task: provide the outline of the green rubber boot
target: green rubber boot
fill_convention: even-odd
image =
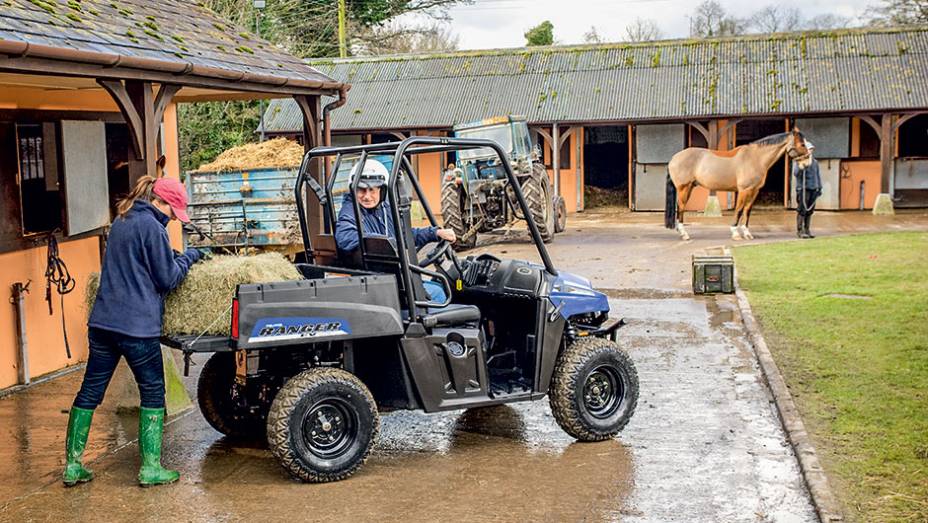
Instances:
[[[81,460],[86,446],[94,410],[71,407],[66,438],[66,464],[63,474],[63,481],[66,487],[70,487],[79,483],[88,482],[93,479],[93,473],[82,465]]]
[[[139,445],[141,457],[141,466],[138,477],[139,484],[143,487],[173,483],[179,479],[179,472],[163,468],[161,464],[161,452],[164,418],[164,409],[154,409],[141,407],[140,412],[139,435]]]

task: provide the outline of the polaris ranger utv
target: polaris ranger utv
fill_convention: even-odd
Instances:
[[[231,337],[166,336],[165,343],[183,351],[189,365],[190,353],[215,352],[201,370],[197,397],[204,417],[217,430],[230,436],[266,435],[270,449],[287,471],[302,481],[323,482],[346,479],[365,462],[379,431],[379,412],[400,408],[434,412],[548,398],[556,421],[570,435],[582,441],[600,441],[616,436],[634,413],[638,397],[638,377],[633,363],[615,341],[623,321],[610,317],[607,296],[592,289],[589,280],[555,270],[504,151],[493,140],[411,137],[401,142],[347,147],[318,147],[305,154],[295,189],[304,249],[296,264],[304,280],[239,286],[232,302]],[[490,253],[459,259],[445,240],[426,253],[415,252],[410,213],[413,188],[430,222],[436,223],[409,160],[414,154],[468,150],[487,147],[496,153],[527,221],[542,263],[500,259]],[[333,256],[327,251],[314,249],[307,221],[319,218],[317,241],[330,244],[336,218],[334,195],[336,180],[374,157],[389,158],[390,176],[384,189],[394,227],[392,237],[368,237],[359,225],[359,249]],[[309,174],[311,163],[334,157],[334,166],[322,185]],[[441,283],[447,291],[444,303],[431,302],[422,282],[425,277]],[[306,216],[306,198],[317,198],[322,215]],[[354,193],[361,177],[339,186]],[[356,219],[362,212],[356,200],[352,200]]]

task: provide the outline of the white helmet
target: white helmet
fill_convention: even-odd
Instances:
[[[387,184],[389,176],[389,172],[383,163],[379,161],[368,159],[363,166],[363,171],[360,172],[360,179],[357,186],[360,188],[368,188],[381,187]],[[352,170],[351,175],[351,183],[353,184],[358,173],[361,168],[361,164],[357,164]]]

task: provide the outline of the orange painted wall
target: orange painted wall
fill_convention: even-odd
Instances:
[[[29,293],[25,295],[26,334],[28,345],[30,374],[33,378],[87,360],[87,346],[86,312],[84,300],[87,279],[90,272],[100,271],[99,238],[92,238],[59,242],[60,254],[76,283],[75,290],[64,296],[67,331],[73,358],[67,359],[62,335],[60,297],[53,291],[53,315],[49,316],[44,296],[45,286],[46,248],[42,246],[26,250],[0,254],[0,266],[5,267],[0,273],[0,286],[3,305],[0,309],[0,389],[16,384],[18,379],[18,347],[15,308],[8,303],[12,283],[32,280]]]
[[[841,209],[859,209],[860,203],[860,182],[864,181],[864,209],[871,209],[880,190],[881,172],[881,165],[879,160],[846,160],[841,162],[839,188]]]
[[[578,165],[581,183],[584,183],[584,176],[582,158],[582,147],[578,156],[577,149],[578,140],[583,140],[583,131],[582,127],[578,127],[568,140],[567,145],[570,157],[570,163],[569,167],[560,169],[560,194],[564,197],[566,205],[567,211],[572,213],[577,211],[577,179]],[[543,152],[545,163],[551,163],[553,155],[551,147],[546,142],[543,148]],[[554,182],[554,171],[552,167],[547,169],[552,185]],[[561,132],[563,133],[569,130],[562,128]],[[580,145],[584,142],[579,141]]]
[[[166,107],[163,119],[163,125],[164,141],[165,147],[163,153],[166,159],[165,170],[165,175],[172,178],[179,179],[180,175],[179,143],[178,136],[177,113],[177,105],[172,103]],[[173,247],[179,250],[182,248],[182,235],[181,224],[175,220],[170,223],[168,227],[169,236]]]
[[[414,156],[417,163],[416,168],[418,175],[419,181],[432,212],[436,214],[440,214],[441,184],[441,175],[443,168],[443,160],[445,155],[442,153],[429,153]],[[445,134],[439,131],[418,131],[413,134],[419,136],[444,136]]]

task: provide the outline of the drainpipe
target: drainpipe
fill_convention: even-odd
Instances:
[[[347,92],[350,87],[343,85],[339,88],[338,99],[324,106],[323,111],[323,118],[324,134],[323,141],[326,146],[331,145],[330,111],[343,106],[347,101]]]
[[[19,383],[27,386],[30,382],[30,377],[28,357],[28,350],[25,321],[24,295],[29,292],[29,287],[31,279],[24,284],[18,281],[12,285],[12,295],[10,302],[16,307],[17,325],[17,336],[19,348],[20,363],[19,368],[20,379]]]

